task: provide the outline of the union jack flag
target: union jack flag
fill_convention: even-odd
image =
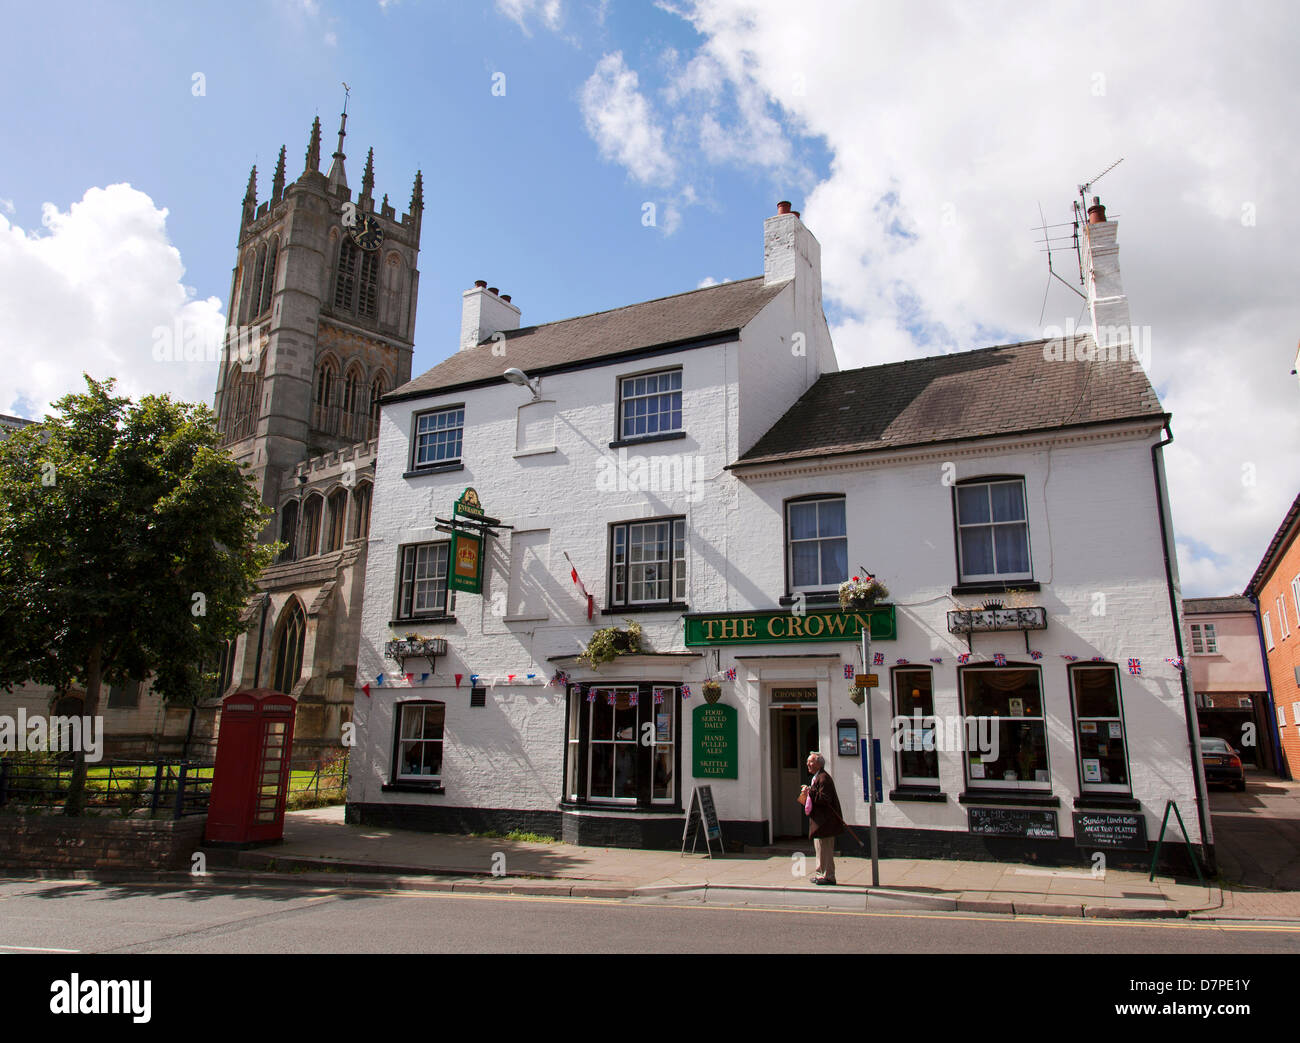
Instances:
[[[905,658],[897,658],[896,661],[896,665],[909,665],[909,660]]]
[[[691,691],[689,685],[683,684],[681,687],[682,698],[687,699],[691,699]]]
[[[943,661],[941,657],[931,657],[929,662],[941,665]]]
[[[873,665],[879,666],[884,664],[884,657],[883,653],[878,652],[873,654]]]
[[[1095,656],[1091,657],[1091,661],[1096,662],[1106,662],[1105,657],[1101,656]]]
[[[1181,657],[1172,657],[1164,660],[1176,669],[1181,671],[1183,666],[1183,661]]]
[[[845,664],[843,668],[845,679],[852,679],[854,676],[854,667],[850,664]]]
[[[1131,675],[1141,675],[1141,666],[1140,659],[1136,658],[1128,658],[1128,669]]]
[[[1006,666],[1006,656],[1002,653],[995,653],[993,658],[996,666]]]
[[[736,678],[736,672],[735,668],[730,668],[726,671],[725,676],[728,681],[734,681]]]
[[[664,701],[664,694],[662,690],[656,689],[654,693],[654,704],[662,704]]]
[[[1067,661],[1072,662],[1077,660],[1079,656],[1066,654],[1062,654],[1061,657]]]
[[[590,702],[594,702],[596,698],[596,694],[594,689],[586,689],[586,701]],[[578,691],[582,691],[581,686]]]
[[[632,692],[629,696],[629,705],[634,706],[638,705],[638,692]]]
[[[607,704],[611,706],[615,706],[616,702],[616,695],[613,691],[607,692]]]
[[[969,653],[962,653],[957,656],[957,661],[961,666],[967,663],[971,654]]]
[[[1032,660],[1039,660],[1043,658],[1043,652],[1035,650],[1031,650],[1030,654]]]

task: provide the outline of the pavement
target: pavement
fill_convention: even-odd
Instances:
[[[287,813],[283,843],[238,853],[228,868],[247,871],[302,874],[301,879],[351,886],[643,899],[672,898],[731,905],[791,906],[842,909],[924,909],[1082,918],[1223,917],[1225,897],[1219,886],[1158,876],[1153,882],[1142,872],[1111,870],[1095,875],[1087,868],[1049,868],[991,862],[906,859],[881,859],[879,887],[871,887],[870,859],[840,855],[836,857],[837,886],[817,886],[811,880],[816,861],[797,852],[757,852],[717,856],[637,849],[591,847],[347,825],[342,806]]]
[[[1300,782],[1280,780],[1247,768],[1247,790],[1240,793],[1212,788],[1209,801],[1223,894],[1223,919],[1300,919]]]

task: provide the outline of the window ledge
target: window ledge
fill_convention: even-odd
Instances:
[[[386,783],[381,786],[381,792],[422,793],[440,795],[445,793],[444,787],[440,784],[424,784],[413,782],[399,782],[397,783]]]
[[[521,615],[517,616],[506,616],[502,617],[504,623],[513,623],[543,621],[549,619],[549,615]]]
[[[457,621],[455,615],[442,615],[438,616],[425,616],[390,620],[388,625],[394,628],[418,624],[427,625],[453,623]]]
[[[541,455],[558,453],[558,447],[554,446],[531,449],[517,451],[513,453],[513,458],[521,458]]]
[[[1087,794],[1075,798],[1073,803],[1074,809],[1085,810],[1141,810],[1141,803],[1137,800],[1123,795]]]
[[[569,813],[594,812],[605,814],[614,813],[634,815],[663,815],[680,816],[686,811],[680,803],[645,806],[633,804],[603,804],[590,802],[580,803],[561,801],[557,805],[560,811]]]
[[[951,588],[951,593],[955,595],[996,593],[1004,593],[1016,590],[1029,591],[1038,591],[1042,588],[1038,582],[1027,579],[1018,581],[987,581],[960,583]]]
[[[440,465],[413,469],[406,472],[401,476],[405,479],[442,473],[459,471],[464,470],[464,464],[459,462]]]
[[[643,614],[657,612],[675,612],[679,613],[689,611],[689,605],[685,603],[671,602],[661,604],[637,605],[622,607],[613,606],[601,609],[600,614],[604,616],[638,614]]]
[[[619,439],[612,441],[608,444],[609,448],[614,449],[652,443],[686,438],[686,431],[679,431],[666,433]]]
[[[968,790],[958,795],[958,801],[963,804],[976,804],[1000,806],[1053,807],[1060,807],[1060,798],[1047,792],[1037,793],[1030,791],[1011,791],[991,789],[987,791]]]
[[[806,605],[838,604],[838,590],[833,591],[802,592],[802,596]],[[778,598],[778,604],[784,607],[795,604],[798,595],[786,595]]]
[[[903,787],[889,791],[888,799],[893,802],[927,802],[934,803],[947,802],[948,797],[939,790],[920,787]]]

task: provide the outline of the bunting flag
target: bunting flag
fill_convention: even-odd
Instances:
[[[1036,650],[1031,650],[1030,653],[1031,659],[1035,660],[1041,660],[1043,657],[1043,652]]]
[[[941,665],[943,661],[942,657],[931,657],[929,661],[934,664]]]
[[[1101,656],[1093,656],[1090,661],[1097,662],[1104,662],[1106,661],[1105,657]]]
[[[734,667],[727,670],[725,676],[728,681],[735,681],[736,677],[736,671]]]
[[[897,658],[896,661],[896,665],[910,665],[909,659],[903,658]]]
[[[958,654],[957,661],[959,665],[964,665],[970,660],[971,653],[966,653]]]
[[[884,654],[879,652],[873,653],[873,665],[879,666],[884,665]]]
[[[406,673],[405,677],[408,684],[412,684],[414,677],[413,673]]]
[[[368,698],[371,697],[370,689],[370,685],[368,683],[362,686],[362,690]]]
[[[995,665],[1000,667],[1006,665],[1006,654],[998,652],[1000,653],[994,653],[993,659]]]
[[[587,602],[587,620],[592,620],[594,613],[594,597],[588,593],[577,572],[567,551],[563,553],[571,568],[571,578]]]
[[[385,674],[378,674],[376,680],[378,685],[382,686],[384,683]]]
[[[471,686],[477,686],[481,675],[474,673],[470,675]]]
[[[517,675],[515,674],[508,674],[507,677],[507,683],[512,683]]]
[[[664,694],[662,689],[655,689],[654,694],[654,704],[662,704],[664,701]]]
[[[1128,658],[1128,669],[1131,675],[1141,675],[1141,663],[1139,658]]]
[[[421,675],[421,684],[426,683],[431,675],[429,672],[423,672]]]
[[[596,693],[594,688],[590,688],[586,690],[586,701],[590,703],[594,703],[596,698]],[[583,690],[579,687],[579,693]]]
[[[1069,662],[1073,662],[1077,660],[1078,656],[1066,654],[1061,654],[1060,657]]]
[[[629,694],[629,706],[638,706],[638,692],[634,691]]]
[[[461,687],[461,683],[464,675],[459,673],[458,673],[454,675],[455,677],[455,683],[457,688]]]
[[[689,685],[683,684],[681,687],[682,698],[687,699],[691,698],[691,691]]]
[[[852,679],[854,676],[854,667],[850,664],[845,664],[843,668],[844,678],[847,679]]]
[[[528,673],[525,675],[527,680],[535,680],[537,676],[535,673]]]
[[[1183,666],[1183,661],[1181,657],[1171,657],[1164,660],[1177,670],[1181,671]]]
[[[607,694],[607,704],[612,707],[616,705],[616,693],[610,690]]]

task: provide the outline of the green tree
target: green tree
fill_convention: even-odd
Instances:
[[[55,402],[55,413],[0,442],[0,688],[31,680],[64,690],[73,685],[85,687],[85,715],[98,714],[102,686],[151,675],[153,687],[168,701],[195,700],[205,683],[198,664],[215,662],[222,643],[241,631],[240,618],[277,546],[255,544],[269,516],[247,474],[221,449],[214,419],[207,407],[149,395],[136,403],[113,394],[114,380],[97,381],[86,375],[87,390]],[[66,813],[78,815],[84,806],[85,758],[77,751]]]

